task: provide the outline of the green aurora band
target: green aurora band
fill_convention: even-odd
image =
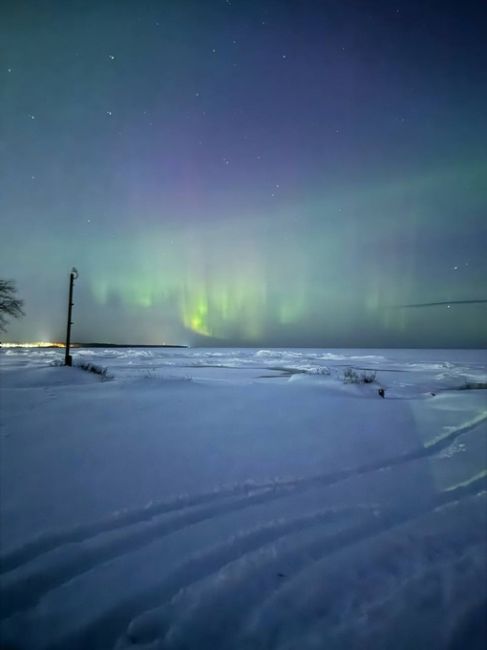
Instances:
[[[204,338],[258,345],[280,330],[285,342],[293,330],[307,329],[312,334],[320,331],[333,338],[335,330],[347,332],[353,327],[378,328],[382,331],[399,334],[423,321],[424,315],[416,315],[391,307],[423,298],[448,299],[473,297],[477,288],[453,284],[454,273],[446,283],[429,271],[428,282],[422,282],[422,250],[438,228],[444,236],[455,237],[458,225],[454,218],[427,211],[445,186],[458,204],[459,193],[469,204],[469,211],[474,212],[487,198],[482,180],[487,177],[487,167],[479,164],[370,187],[345,188],[333,198],[312,202],[302,208],[289,207],[278,214],[280,230],[270,229],[269,222],[276,222],[276,215],[206,219],[201,226],[162,228],[147,238],[135,233],[125,242],[118,240],[110,256],[112,260],[132,258],[133,264],[108,265],[89,281],[92,295],[98,305],[103,307],[118,301],[128,310],[158,312],[168,311],[185,331],[184,340],[201,342]],[[478,319],[470,323],[471,334],[478,334]],[[402,211],[401,219],[391,219],[390,214]],[[399,255],[399,249],[410,249],[410,255]],[[478,306],[472,306],[469,314],[479,310]],[[368,274],[360,272],[364,265]]]

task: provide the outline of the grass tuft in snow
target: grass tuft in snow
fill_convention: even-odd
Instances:
[[[343,374],[344,383],[351,384],[370,384],[375,382],[376,378],[376,372],[372,371],[366,371],[358,372],[352,368],[346,368]]]
[[[472,390],[487,389],[487,382],[474,382],[466,381],[464,385],[459,388],[459,390]]]
[[[192,381],[192,377],[188,375],[181,375],[161,374],[159,370],[155,368],[147,368],[143,370],[139,376],[144,380],[149,380],[152,382],[188,382]]]

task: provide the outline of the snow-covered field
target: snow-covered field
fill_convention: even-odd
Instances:
[[[487,351],[167,349],[75,349],[74,363],[89,362],[108,368],[108,380],[83,370],[52,365],[64,353],[59,350],[1,350],[0,421],[1,466],[0,556],[1,570],[0,646],[21,650],[54,649],[290,650],[423,648],[451,650],[485,648],[487,588],[487,392],[477,386],[487,381]],[[377,373],[375,384],[343,383],[345,368]]]

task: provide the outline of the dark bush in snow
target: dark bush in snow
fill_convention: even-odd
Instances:
[[[102,379],[106,380],[111,378],[111,376],[108,372],[108,369],[88,362],[83,362],[74,365],[83,370],[99,375]]]

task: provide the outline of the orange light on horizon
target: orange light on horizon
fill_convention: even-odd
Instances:
[[[62,348],[66,347],[64,343],[56,342],[52,342],[41,341],[37,342],[1,342],[0,347],[5,348],[45,348],[47,347]]]

